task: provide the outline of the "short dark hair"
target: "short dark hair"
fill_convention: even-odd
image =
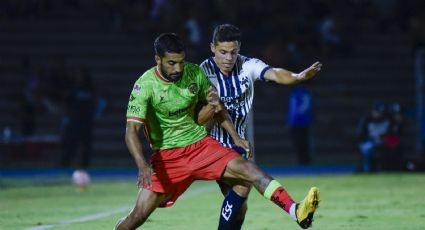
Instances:
[[[185,45],[184,43],[177,34],[173,33],[164,33],[160,35],[155,39],[154,46],[155,54],[163,58],[166,52],[173,53],[180,53],[185,51]]]
[[[213,36],[213,40],[212,41],[214,45],[217,45],[219,41],[220,42],[227,42],[236,41],[241,42],[241,33],[238,27],[235,26],[231,24],[221,24],[223,25],[218,25],[214,30]]]

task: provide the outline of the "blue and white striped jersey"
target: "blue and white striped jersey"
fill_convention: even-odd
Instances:
[[[222,73],[212,57],[209,58],[202,62],[201,67],[209,79],[215,86],[217,89],[221,102],[223,102],[229,113],[235,126],[236,130],[240,137],[245,138],[248,119],[247,116],[251,109],[254,95],[254,82],[259,79],[264,80],[264,74],[271,67],[258,59],[238,55],[236,63],[232,71],[228,76]],[[229,134],[215,122],[214,123],[209,132],[210,136],[211,136],[227,147],[231,147],[233,143]]]

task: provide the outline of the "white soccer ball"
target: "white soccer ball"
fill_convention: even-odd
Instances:
[[[75,170],[72,175],[72,183],[78,187],[81,188],[85,188],[90,184],[91,180],[89,174],[84,170]]]

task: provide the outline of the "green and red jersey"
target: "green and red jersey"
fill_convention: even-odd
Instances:
[[[127,110],[127,121],[145,123],[145,131],[149,139],[154,150],[175,148],[187,146],[201,139],[207,135],[205,126],[197,124],[195,120],[195,109],[198,102],[205,102],[207,97],[208,89],[211,84],[203,72],[197,65],[190,63],[185,63],[183,73],[180,79],[176,82],[172,82],[163,77],[157,66],[150,69],[143,74],[136,82],[131,93]]]

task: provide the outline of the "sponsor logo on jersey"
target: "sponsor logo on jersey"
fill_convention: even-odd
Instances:
[[[128,105],[128,109],[127,110],[132,113],[139,113],[141,109],[139,106],[132,105]]]
[[[169,114],[170,118],[172,116],[176,116],[181,114],[185,112],[186,112],[186,108],[182,108],[184,109],[178,109],[177,111],[171,112],[170,110]]]
[[[240,108],[241,107],[245,106],[246,104],[245,100],[244,100],[240,97],[237,98],[224,96],[225,97],[220,97],[220,101],[222,101],[225,105],[228,110],[236,110]]]
[[[220,100],[225,103],[228,103],[234,101],[232,100],[236,100],[232,97],[230,96],[224,96],[220,97]]]
[[[245,104],[245,101],[238,101],[234,103],[225,103],[226,108],[229,110],[236,110],[244,106],[245,106],[246,102]]]

